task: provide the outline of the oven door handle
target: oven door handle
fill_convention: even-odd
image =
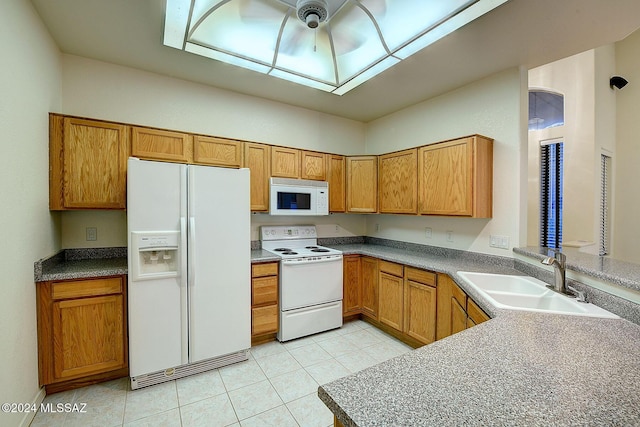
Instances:
[[[337,262],[342,261],[342,256],[334,256],[330,257],[322,258],[314,260],[310,260],[290,259],[281,259],[282,264],[287,264],[288,266],[305,265],[318,263]]]

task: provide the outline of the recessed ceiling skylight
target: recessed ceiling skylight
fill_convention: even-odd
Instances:
[[[507,1],[501,0],[167,0],[164,37],[165,45],[340,95],[345,93],[418,51]]]

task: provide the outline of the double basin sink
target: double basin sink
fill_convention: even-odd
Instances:
[[[497,308],[513,310],[518,310],[605,318],[620,318],[618,316],[590,303],[581,302],[569,296],[558,293],[548,288],[546,283],[532,277],[459,271],[458,275],[468,284],[476,290]]]

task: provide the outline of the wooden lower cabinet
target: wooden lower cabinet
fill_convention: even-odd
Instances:
[[[126,275],[113,277],[64,281],[43,282],[36,284],[38,331],[39,373],[39,382],[46,387],[47,394],[74,388],[105,380],[127,376],[128,372]]]
[[[409,267],[405,267],[404,310],[404,332],[408,335],[422,343],[427,344],[436,340],[436,311],[437,301],[436,274],[422,270]]]
[[[347,316],[361,313],[362,289],[361,260],[361,255],[345,255],[343,258],[343,316]]]
[[[378,260],[372,257],[364,256],[361,259],[361,281],[362,285],[361,292],[361,311],[363,315],[378,321],[379,292],[379,277]]]
[[[439,274],[438,279],[437,324],[437,331],[436,338],[441,339],[481,323],[490,319],[488,315],[482,311],[474,301],[447,275]]]
[[[379,305],[378,318],[380,322],[389,326],[399,331],[403,331],[404,295],[404,280],[402,274],[402,266],[384,261],[380,261],[379,266],[380,271],[379,276]],[[400,274],[396,275],[398,271]]]
[[[279,262],[267,262],[269,263],[252,264],[252,327],[251,334],[253,343],[267,340],[271,340],[278,331],[279,324],[278,285],[279,275],[278,277],[279,266]]]

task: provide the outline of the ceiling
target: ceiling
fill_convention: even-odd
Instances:
[[[144,70],[289,104],[364,122],[373,120],[508,68],[520,66],[531,68],[593,48],[621,40],[640,27],[640,0],[512,0],[412,56],[342,96],[331,94],[171,48],[163,45],[164,0],[31,0],[62,52]]]

